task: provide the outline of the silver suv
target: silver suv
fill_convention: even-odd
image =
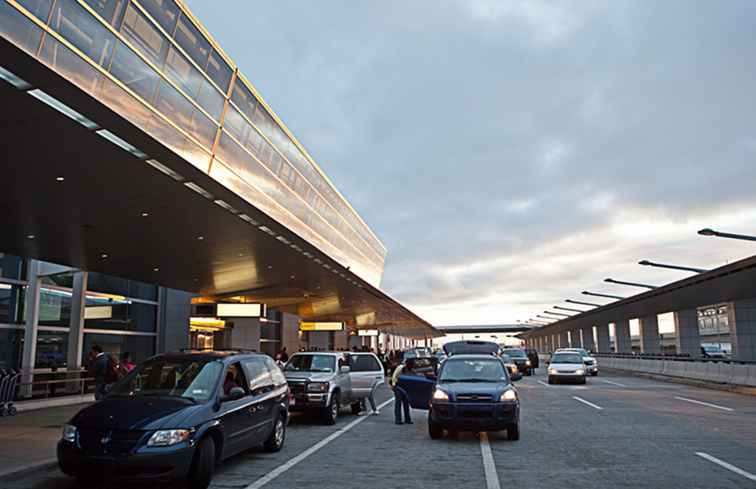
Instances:
[[[284,373],[286,377],[293,397],[289,408],[293,411],[315,411],[321,414],[326,424],[335,424],[342,406],[350,405],[353,414],[359,413],[363,401],[373,389],[384,382],[385,374],[381,363],[374,354],[367,352],[301,352],[292,355],[284,368]]]

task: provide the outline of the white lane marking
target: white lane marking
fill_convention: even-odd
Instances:
[[[486,432],[481,432],[479,436],[486,483],[486,489],[500,489],[500,484],[487,434]]]
[[[603,410],[603,408],[577,396],[572,396],[573,398],[574,399],[582,403],[594,408],[598,410]]]
[[[734,409],[714,404],[687,398],[678,396],[676,396],[673,398],[680,400],[700,405],[702,405],[722,410],[730,412],[734,412]]]
[[[620,387],[627,387],[627,385],[616,382],[611,381],[602,379],[602,382],[614,385]]]
[[[694,452],[699,456],[724,468],[740,475],[752,481],[756,481],[756,475],[755,475],[726,462],[723,461],[706,453],[702,452]]]
[[[360,423],[373,417],[369,416],[363,416],[353,421],[348,424],[317,443],[273,470],[244,488],[247,489],[259,489],[314,453],[322,448]],[[393,397],[377,406],[380,409],[393,402]]]
[[[536,381],[540,384],[545,385],[543,386],[551,387],[551,385],[541,380]]]

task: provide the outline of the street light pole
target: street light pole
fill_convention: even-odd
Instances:
[[[621,285],[637,287],[651,289],[656,289],[657,286],[638,283],[615,280],[611,278],[605,278],[604,282]]]
[[[688,271],[696,273],[704,273],[709,270],[699,268],[683,266],[666,264],[658,263],[647,260],[642,260],[637,263],[643,266],[648,266],[660,268],[670,269],[677,270]]]
[[[705,228],[698,231],[698,234],[704,236],[722,237],[725,238],[736,239],[750,241],[756,241],[756,236],[745,235],[732,233],[723,232],[717,231],[709,228]]]
[[[602,305],[600,304],[585,302],[568,299],[564,301],[568,303],[575,304],[584,305],[594,307],[601,307]]]
[[[615,299],[619,299],[620,300],[625,298],[625,297],[613,295],[609,294],[595,293],[588,291],[582,291],[581,293],[584,295],[600,297]]]

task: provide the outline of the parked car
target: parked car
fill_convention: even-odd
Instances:
[[[375,384],[381,385],[385,380],[385,372],[378,358],[370,352],[303,352],[292,355],[283,370],[293,395],[290,410],[314,412],[320,414],[326,424],[335,424],[342,406],[350,405],[353,413],[359,413],[363,399],[367,397]]]
[[[582,384],[586,384],[586,371],[582,355],[580,353],[569,351],[558,351],[553,354],[550,362],[548,366],[548,383],[553,384],[558,380],[568,380],[575,381]]]
[[[720,347],[715,345],[706,345],[701,347],[701,354],[703,358],[720,359],[727,359],[728,357],[727,353]]]
[[[531,362],[524,350],[517,348],[505,348],[501,350],[502,354],[506,354],[510,357],[517,367],[523,374],[528,376],[532,375]]]
[[[583,361],[585,366],[586,374],[593,376],[598,376],[598,362],[589,352],[582,348],[564,348],[562,349],[558,349],[557,352],[563,351],[570,352],[574,352],[578,353],[583,357]]]
[[[407,393],[410,405],[416,409],[429,410],[428,421],[429,436],[434,440],[443,436],[444,430],[453,431],[494,431],[507,430],[508,440],[518,440],[520,436],[519,415],[520,406],[518,394],[512,384],[501,358],[488,354],[455,354],[445,360],[438,370],[438,374],[436,378],[413,373],[400,375],[397,386]]]
[[[534,370],[535,369],[539,368],[539,364],[540,364],[538,351],[535,349],[525,349],[526,353],[531,362],[531,366]]]
[[[255,446],[262,445],[269,452],[279,451],[284,444],[288,417],[289,390],[284,375],[270,357],[255,353],[207,351],[186,351],[155,356],[138,365],[107,394],[104,399],[81,410],[63,427],[62,438],[57,445],[57,456],[60,468],[66,474],[83,479],[98,479],[105,475],[128,479],[185,479],[190,489],[204,489],[209,485],[217,462]]]

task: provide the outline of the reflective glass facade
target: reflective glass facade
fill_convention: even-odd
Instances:
[[[256,92],[182,4],[172,0],[0,0],[0,34],[126,118],[189,162],[372,284],[379,285],[386,253],[383,246]]]

